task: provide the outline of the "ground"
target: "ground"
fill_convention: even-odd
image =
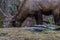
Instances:
[[[60,40],[60,31],[47,30],[45,30],[41,32],[33,32],[26,30],[28,28],[0,28],[0,40]]]

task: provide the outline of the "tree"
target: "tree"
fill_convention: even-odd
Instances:
[[[19,5],[19,0],[2,0],[1,3],[1,8],[0,12],[3,13],[4,16],[3,27],[7,27],[11,25],[11,23],[10,22],[15,13],[17,9],[16,5]],[[17,2],[17,3],[16,4],[16,2]]]

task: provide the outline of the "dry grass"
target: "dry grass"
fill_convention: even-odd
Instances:
[[[49,30],[45,30],[41,32],[32,32],[24,29],[27,29],[25,28],[1,28],[0,31],[0,40],[60,40],[60,31],[55,31]]]

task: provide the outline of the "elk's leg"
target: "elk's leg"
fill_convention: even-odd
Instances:
[[[58,9],[57,9],[53,11],[54,20],[56,25],[60,25],[60,14]]]
[[[36,11],[34,16],[35,16],[36,21],[37,25],[42,25],[43,23],[42,13],[40,11]]]

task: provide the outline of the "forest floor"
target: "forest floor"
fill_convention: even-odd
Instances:
[[[0,40],[60,40],[60,31],[47,30],[45,30],[41,32],[32,32],[25,29],[27,28],[0,28]]]

